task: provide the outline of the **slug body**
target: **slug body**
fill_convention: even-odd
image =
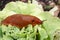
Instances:
[[[2,24],[7,25],[11,24],[12,26],[16,26],[20,28],[26,27],[28,24],[32,24],[32,26],[35,26],[37,24],[42,24],[42,21],[36,17],[35,16],[27,15],[19,14],[15,14],[10,16],[9,16],[1,22]]]

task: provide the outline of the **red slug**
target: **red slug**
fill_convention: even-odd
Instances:
[[[5,25],[9,25],[9,24],[13,26],[16,26],[20,28],[26,27],[28,24],[32,24],[32,26],[35,26],[37,24],[42,24],[42,21],[36,17],[31,15],[27,15],[19,14],[16,14],[9,16],[1,22],[1,23]]]

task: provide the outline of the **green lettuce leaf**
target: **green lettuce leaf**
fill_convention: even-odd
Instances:
[[[16,13],[12,11],[7,10],[5,11],[0,11],[0,22],[7,17],[11,15],[16,14]]]
[[[36,5],[28,3],[29,4],[18,1],[15,1],[17,2],[11,2],[7,4],[3,10],[8,10],[13,11],[17,13],[26,14],[34,14],[39,13],[43,11],[42,8],[39,8],[38,5]],[[39,11],[36,11],[37,10]]]
[[[60,19],[51,15],[48,13],[44,13],[40,14],[40,17],[44,20],[45,20],[42,25],[42,26],[46,31],[50,38],[50,40],[53,40],[54,39],[54,35],[56,30],[60,29]],[[58,35],[59,35],[59,34],[58,33]]]
[[[0,38],[2,38],[3,37],[2,28],[0,25]]]
[[[48,37],[47,33],[45,29],[41,28],[41,24],[39,28],[38,26],[38,34],[39,32],[38,37],[40,34],[40,39],[38,40],[43,40],[48,38]]]

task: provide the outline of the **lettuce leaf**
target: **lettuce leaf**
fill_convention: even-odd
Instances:
[[[38,27],[38,31],[39,35],[38,36],[40,35],[40,39],[38,40],[43,40],[48,38],[48,36],[46,30],[40,27]],[[40,26],[41,26],[41,25],[40,24]]]
[[[11,37],[7,36],[2,36],[4,37],[0,40],[13,40]]]
[[[48,34],[50,38],[50,40],[53,40],[54,39],[55,31],[59,29],[60,29],[60,19],[56,17],[54,17],[47,13],[43,13],[39,15],[41,15],[40,18],[41,16],[43,20],[45,20],[42,25],[43,29],[44,28]],[[59,35],[59,34],[58,33],[58,35]]]
[[[11,2],[7,4],[3,10],[8,10],[13,11],[17,13],[26,14],[32,14],[39,13],[43,11],[42,8],[38,7],[38,5],[36,5],[28,3],[29,4],[18,1],[15,1],[17,2]],[[14,8],[13,9],[13,7],[14,7]],[[39,11],[36,11],[37,10]]]
[[[9,26],[2,25],[2,28],[3,38],[6,38],[3,36],[9,36],[7,38],[9,37],[13,39],[14,40],[14,39],[21,40],[25,39],[28,40],[36,40],[36,35],[37,27],[36,25],[33,29],[32,25],[28,25],[28,26],[29,27],[20,29],[14,26],[9,25]],[[5,39],[7,40],[9,39]]]
[[[3,37],[2,28],[0,25],[0,38],[2,38]]]
[[[16,14],[16,13],[12,11],[7,10],[5,11],[0,11],[0,22],[7,17],[11,15]]]

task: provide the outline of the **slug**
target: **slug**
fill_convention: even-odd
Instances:
[[[38,18],[34,16],[30,15],[17,14],[12,14],[14,15],[9,16],[3,20],[2,20],[1,24],[7,25],[11,24],[9,25],[15,26],[21,28],[26,27],[28,24],[32,24],[32,26],[36,26],[34,25],[39,24],[37,25],[42,24],[42,21]]]

